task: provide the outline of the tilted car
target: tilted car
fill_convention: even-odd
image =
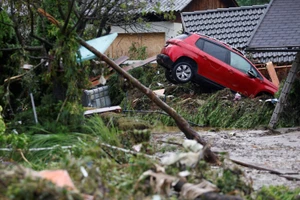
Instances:
[[[186,83],[191,81],[200,85],[204,83],[209,83],[209,85],[219,89],[225,88],[229,88],[233,91],[249,97],[256,97],[262,95],[274,96],[274,95],[278,89],[274,84],[264,77],[254,65],[239,51],[233,48],[228,45],[217,40],[197,33],[185,33],[167,41],[160,54],[157,55],[157,63],[165,68],[165,78],[172,83]]]

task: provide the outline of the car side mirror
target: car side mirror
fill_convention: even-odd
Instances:
[[[252,70],[250,70],[246,73],[252,78],[257,78],[257,77]]]

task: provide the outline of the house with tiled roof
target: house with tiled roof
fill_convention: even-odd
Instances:
[[[283,52],[281,51],[290,52],[300,52],[300,0],[272,0],[265,13],[262,19],[256,28],[252,33],[250,38],[247,44],[247,51],[256,51]]]
[[[141,26],[137,26],[120,27],[112,27],[110,32],[117,32],[118,36],[109,50],[109,54],[114,57],[116,57],[124,55],[128,55],[128,49],[132,46],[133,42],[137,47],[145,46],[148,57],[158,54],[164,45],[166,40],[176,36],[183,31],[182,24],[181,16],[180,12],[191,12],[197,10],[203,10],[221,8],[234,7],[238,6],[236,0],[144,0],[147,2],[143,11],[145,20],[149,22],[141,28]],[[164,14],[172,14],[173,18],[168,20],[164,18]]]
[[[219,8],[237,7],[238,5],[236,1],[237,0],[147,0],[147,4],[145,10],[144,8],[144,12],[146,12],[148,17],[152,20],[157,20],[156,16],[160,17],[161,14],[173,12],[176,18],[174,21],[181,22],[181,18],[180,13],[182,12],[186,12],[198,10],[203,10]],[[157,7],[159,10],[159,12],[157,12]]]
[[[198,32],[222,41],[242,51],[244,51],[248,44],[257,26],[264,16],[269,5],[257,5],[255,6],[249,6],[230,8],[215,9],[202,11],[188,12],[181,13],[184,29],[187,32]],[[245,55],[256,64],[262,64],[270,61],[278,65],[290,64],[295,59],[295,52],[280,51],[274,52],[268,52],[264,51],[262,52],[252,52]],[[262,34],[273,35],[277,34],[277,22],[273,22],[269,24],[269,29],[264,31]],[[288,28],[280,30],[285,33],[285,37],[288,37],[289,33]],[[294,19],[299,21],[299,17]],[[282,15],[287,15],[288,12]]]

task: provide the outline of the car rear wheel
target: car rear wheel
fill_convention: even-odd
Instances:
[[[172,75],[172,70],[170,70],[166,69],[165,72],[165,77],[169,82],[174,84],[178,84],[177,80],[176,82]]]
[[[193,68],[191,64],[187,62],[178,62],[174,67],[172,71],[172,75],[175,81],[179,83],[186,83],[190,81],[193,77],[194,73]]]

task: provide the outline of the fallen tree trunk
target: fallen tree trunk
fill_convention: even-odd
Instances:
[[[169,106],[163,101],[158,97],[156,96],[154,92],[142,84],[136,79],[124,70],[105,55],[98,51],[93,47],[86,42],[81,38],[78,38],[79,43],[83,46],[89,50],[115,70],[129,81],[137,88],[146,95],[148,96],[148,98],[158,106],[172,117],[176,123],[178,127],[185,135],[188,139],[194,139],[198,142],[204,146],[208,143],[202,138],[199,135],[195,130],[193,130],[189,123],[181,116],[171,107]],[[218,157],[210,150],[209,150],[205,156],[205,160],[214,163],[219,163]]]
[[[202,138],[199,135],[196,131],[192,129],[188,122],[181,116],[177,112],[158,97],[157,97],[153,91],[146,87],[142,84],[136,79],[124,70],[113,61],[90,45],[78,36],[77,41],[84,47],[93,53],[99,58],[105,62],[111,67],[124,77],[129,81],[137,88],[147,96],[152,101],[174,119],[178,127],[185,135],[189,139],[194,139],[198,142],[204,146],[208,143]],[[208,148],[206,155],[204,155],[204,159],[208,162],[219,164],[220,162],[217,156]],[[57,26],[61,28],[59,22],[53,17],[40,8],[38,12],[43,15],[47,17],[49,21],[50,21]]]

